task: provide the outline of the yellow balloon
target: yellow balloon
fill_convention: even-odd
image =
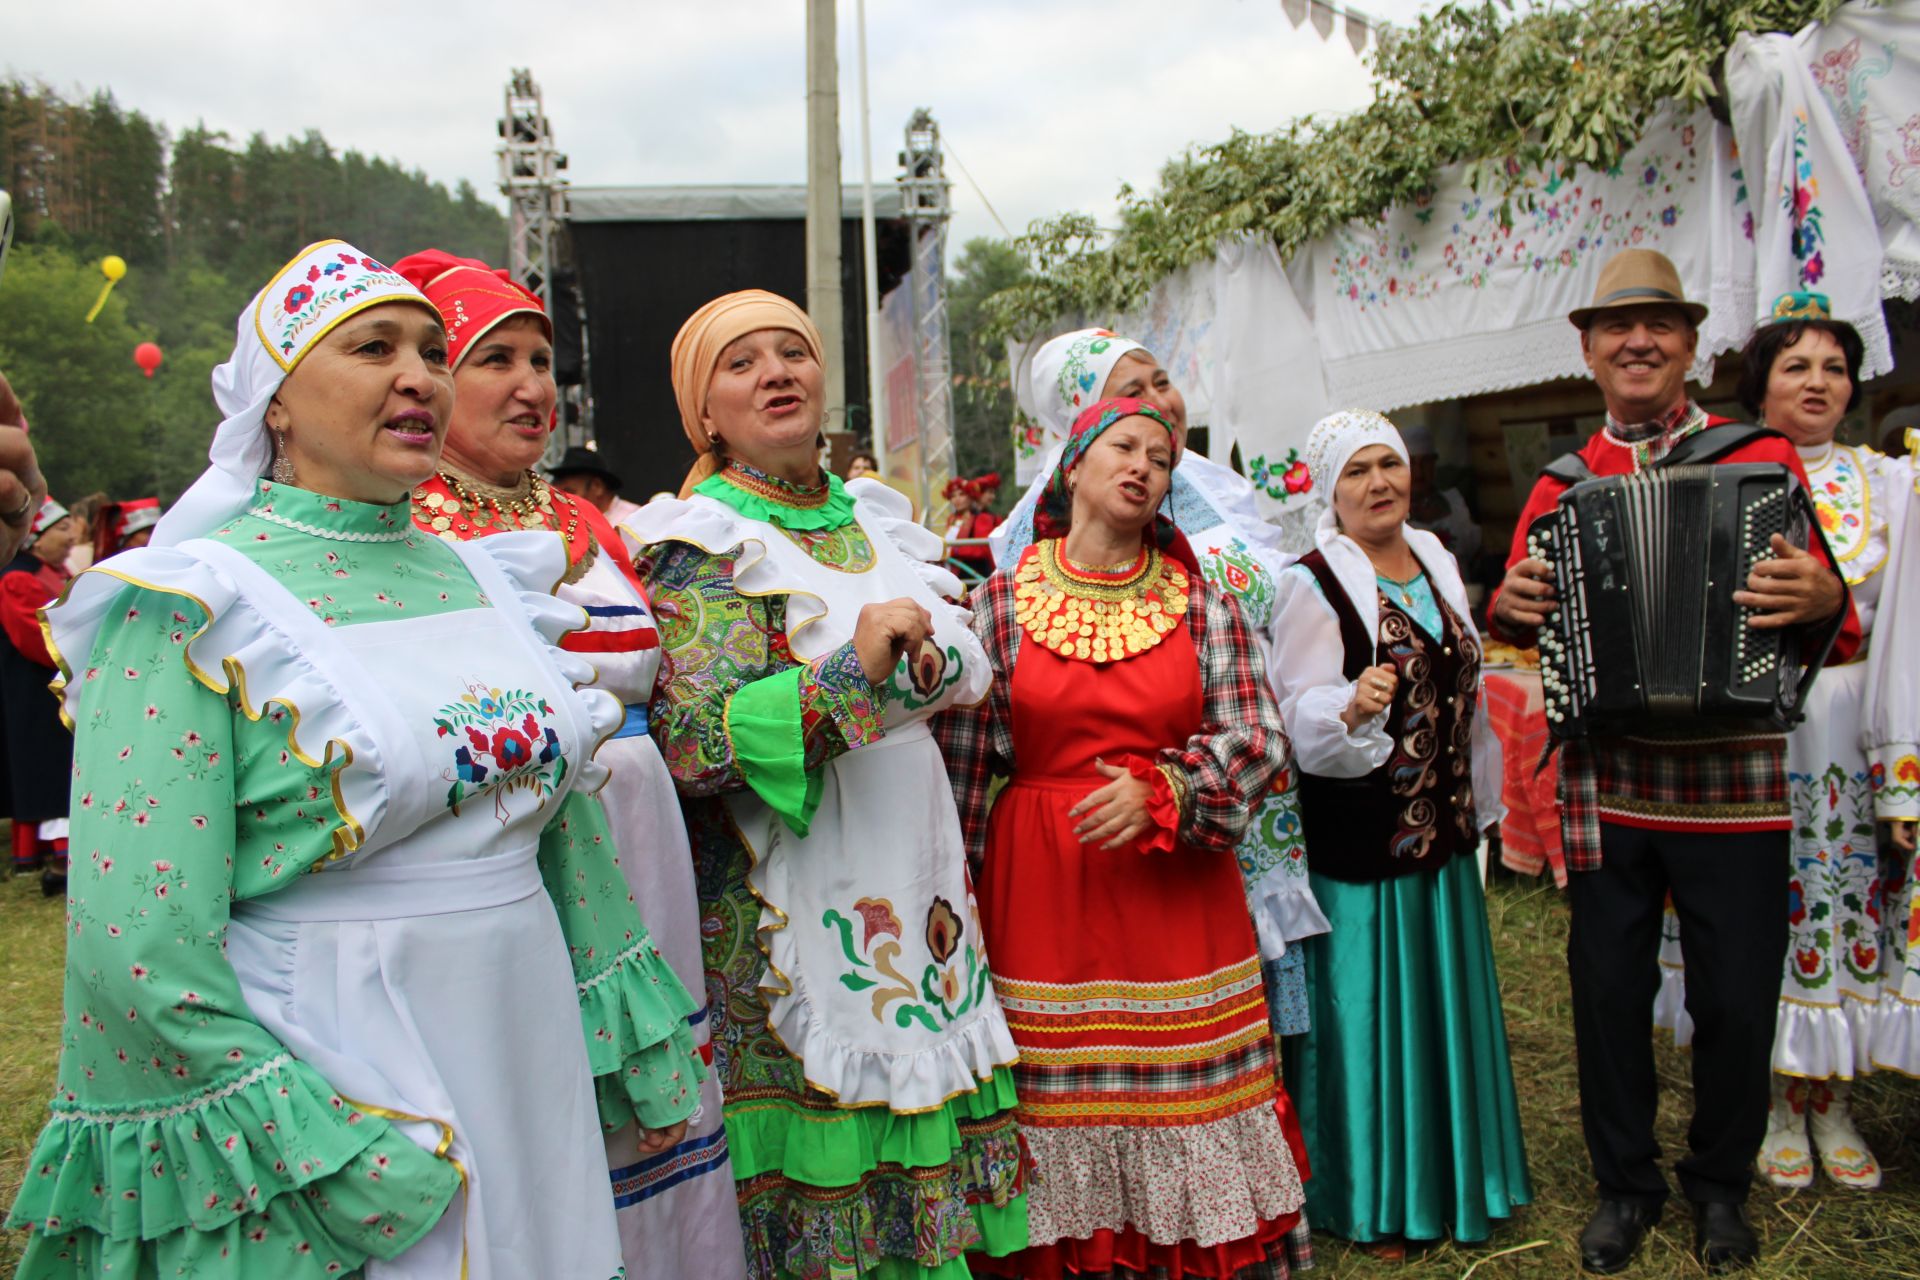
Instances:
[[[123,259],[116,255],[107,255],[101,260],[100,267],[104,276],[110,281],[116,282],[123,278],[127,272],[127,265]]]

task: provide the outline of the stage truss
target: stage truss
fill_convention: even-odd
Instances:
[[[538,298],[551,317],[555,314],[554,276],[560,265],[561,244],[559,230],[567,214],[568,158],[556,146],[540,88],[526,68],[513,69],[505,91],[503,116],[498,120],[500,189],[509,202],[508,270],[514,278]],[[591,405],[586,393],[585,325],[581,325],[583,383],[561,388],[561,427],[552,434],[543,464],[552,465],[568,447],[588,444],[592,439]]]

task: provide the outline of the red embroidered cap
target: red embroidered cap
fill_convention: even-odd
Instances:
[[[95,538],[95,563],[124,549],[127,538],[136,533],[156,526],[163,513],[158,497],[145,497],[106,504],[100,513]]]
[[[467,350],[486,333],[512,315],[529,314],[539,317],[551,341],[552,326],[539,299],[512,279],[505,269],[496,269],[479,260],[458,257],[434,248],[408,255],[393,264],[393,268],[423,292],[441,314],[447,330],[450,366],[457,370]]]

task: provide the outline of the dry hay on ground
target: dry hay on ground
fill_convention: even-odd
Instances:
[[[1317,1275],[1356,1280],[1461,1280],[1563,1280],[1579,1273],[1574,1239],[1592,1207],[1591,1185],[1580,1130],[1564,953],[1565,907],[1555,889],[1502,879],[1489,890],[1489,910],[1534,1181],[1535,1202],[1479,1248],[1429,1247],[1398,1264],[1381,1262],[1326,1236],[1316,1236]],[[1856,1102],[1860,1123],[1887,1172],[1887,1187],[1874,1195],[1842,1191],[1827,1184],[1789,1195],[1758,1185],[1750,1209],[1765,1250],[1756,1280],[1920,1280],[1920,1081],[1882,1075],[1861,1084]],[[0,1111],[0,1203],[11,1203],[52,1085],[59,1037],[62,939],[60,902],[42,899],[34,876],[0,881]],[[1683,1204],[1672,1205],[1626,1280],[1666,1280],[1703,1275],[1690,1256],[1691,1224]],[[1689,1059],[1662,1040],[1657,1056],[1664,1087],[1660,1137],[1669,1155],[1684,1148],[1684,1121],[1690,1102]],[[0,1234],[0,1275],[10,1274],[19,1257],[22,1236]]]

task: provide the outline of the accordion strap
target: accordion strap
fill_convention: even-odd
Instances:
[[[1298,563],[1311,572],[1336,615],[1344,651],[1343,674],[1348,681],[1355,680],[1372,662],[1375,650],[1374,638],[1368,635],[1356,608],[1321,551],[1315,550],[1300,558]]]
[[[1764,426],[1742,423],[1724,423],[1706,428],[1682,440],[1653,466],[1658,467],[1713,463],[1759,439],[1781,434]],[[1595,474],[1578,452],[1561,455],[1543,468],[1542,474],[1568,485],[1595,478]]]

